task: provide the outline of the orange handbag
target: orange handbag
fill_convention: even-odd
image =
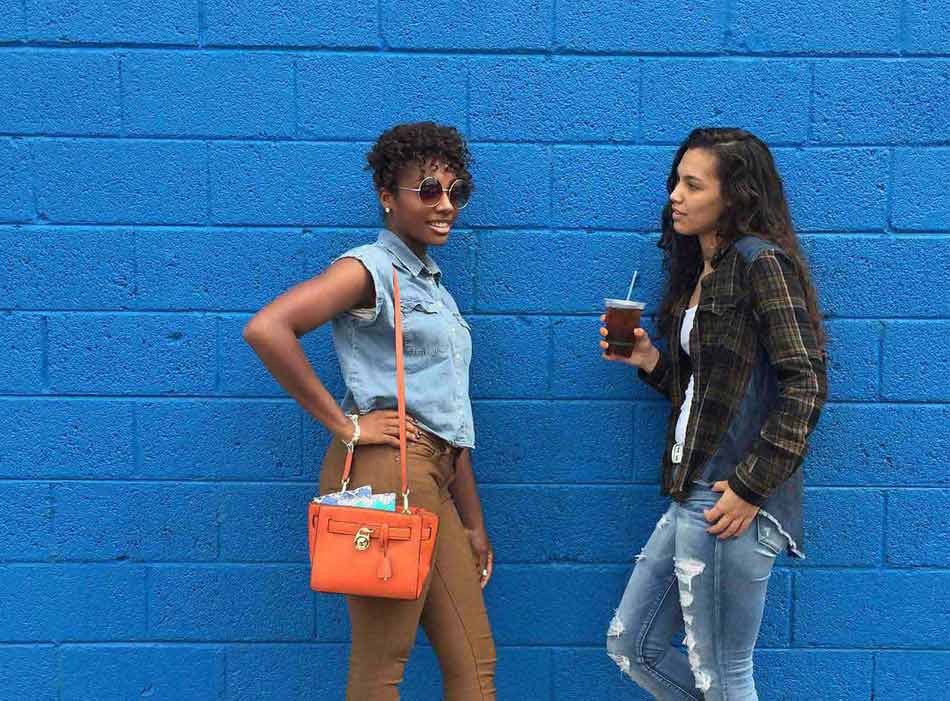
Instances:
[[[430,570],[438,529],[438,515],[423,509],[409,506],[408,497],[405,391],[402,322],[397,270],[393,268],[397,395],[399,426],[402,508],[395,512],[378,509],[322,504],[311,501],[308,508],[308,535],[311,566],[310,586],[315,591],[365,596],[412,600],[419,598]],[[347,451],[342,479],[342,489],[346,491],[352,467],[353,450]]]

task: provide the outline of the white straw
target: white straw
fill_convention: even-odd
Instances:
[[[626,298],[627,301],[629,301],[631,297],[634,286],[638,275],[638,271],[635,271],[633,274],[628,291]]]

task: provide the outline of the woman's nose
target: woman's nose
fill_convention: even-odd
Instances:
[[[443,212],[454,210],[454,206],[449,198],[449,194],[443,191],[442,195],[439,201],[436,206],[436,211]]]

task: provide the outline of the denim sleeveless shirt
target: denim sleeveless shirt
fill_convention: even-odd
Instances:
[[[395,365],[395,324],[393,294],[393,264],[398,269],[403,329],[407,412],[425,429],[458,447],[474,448],[474,430],[469,388],[469,371],[472,350],[470,327],[463,318],[454,299],[442,284],[442,272],[428,254],[422,261],[392,232],[382,229],[375,243],[350,249],[336,259],[353,258],[360,261],[372,276],[375,288],[375,304],[373,308],[347,310],[332,320],[333,340],[347,390],[341,405],[346,413],[365,414],[377,409],[395,409],[397,405]]]

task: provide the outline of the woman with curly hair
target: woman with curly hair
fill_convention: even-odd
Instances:
[[[655,348],[645,330],[637,329],[629,357],[608,352],[608,343],[599,341],[605,358],[637,367],[640,378],[672,401],[662,465],[662,491],[674,499],[639,556],[607,635],[607,654],[640,686],[662,700],[754,701],[753,652],[764,611],[767,583],[776,557],[782,550],[803,558],[801,463],[827,394],[824,334],[809,271],[793,228],[781,180],[767,145],[744,130],[716,128],[694,130],[676,152],[667,184],[669,198],[662,215],[661,247],[667,272],[666,290],[657,315],[658,336],[668,339],[666,350]],[[686,655],[672,646],[672,638],[685,630]]]
[[[347,701],[380,701],[400,698],[398,689],[420,622],[438,657],[443,675],[444,696],[448,701],[495,700],[495,650],[482,593],[491,576],[493,556],[485,528],[470,455],[475,439],[469,390],[470,328],[443,282],[439,266],[428,253],[429,247],[445,245],[460,210],[467,204],[472,188],[469,150],[457,129],[424,122],[396,126],[383,133],[366,157],[385,222],[375,242],[345,251],[323,273],[290,289],[258,312],[245,327],[244,336],[282,387],[333,434],[320,473],[320,494],[339,490],[347,446],[357,443],[352,470],[359,484],[370,484],[374,493],[400,491],[398,461],[399,437],[393,340],[396,313],[402,314],[404,332],[405,390],[409,429],[408,466],[410,503],[439,515],[439,530],[430,574],[417,601],[348,596],[352,637],[347,692]],[[309,365],[298,338],[329,321],[347,390],[340,407]],[[400,310],[394,309],[393,265],[399,273]]]

